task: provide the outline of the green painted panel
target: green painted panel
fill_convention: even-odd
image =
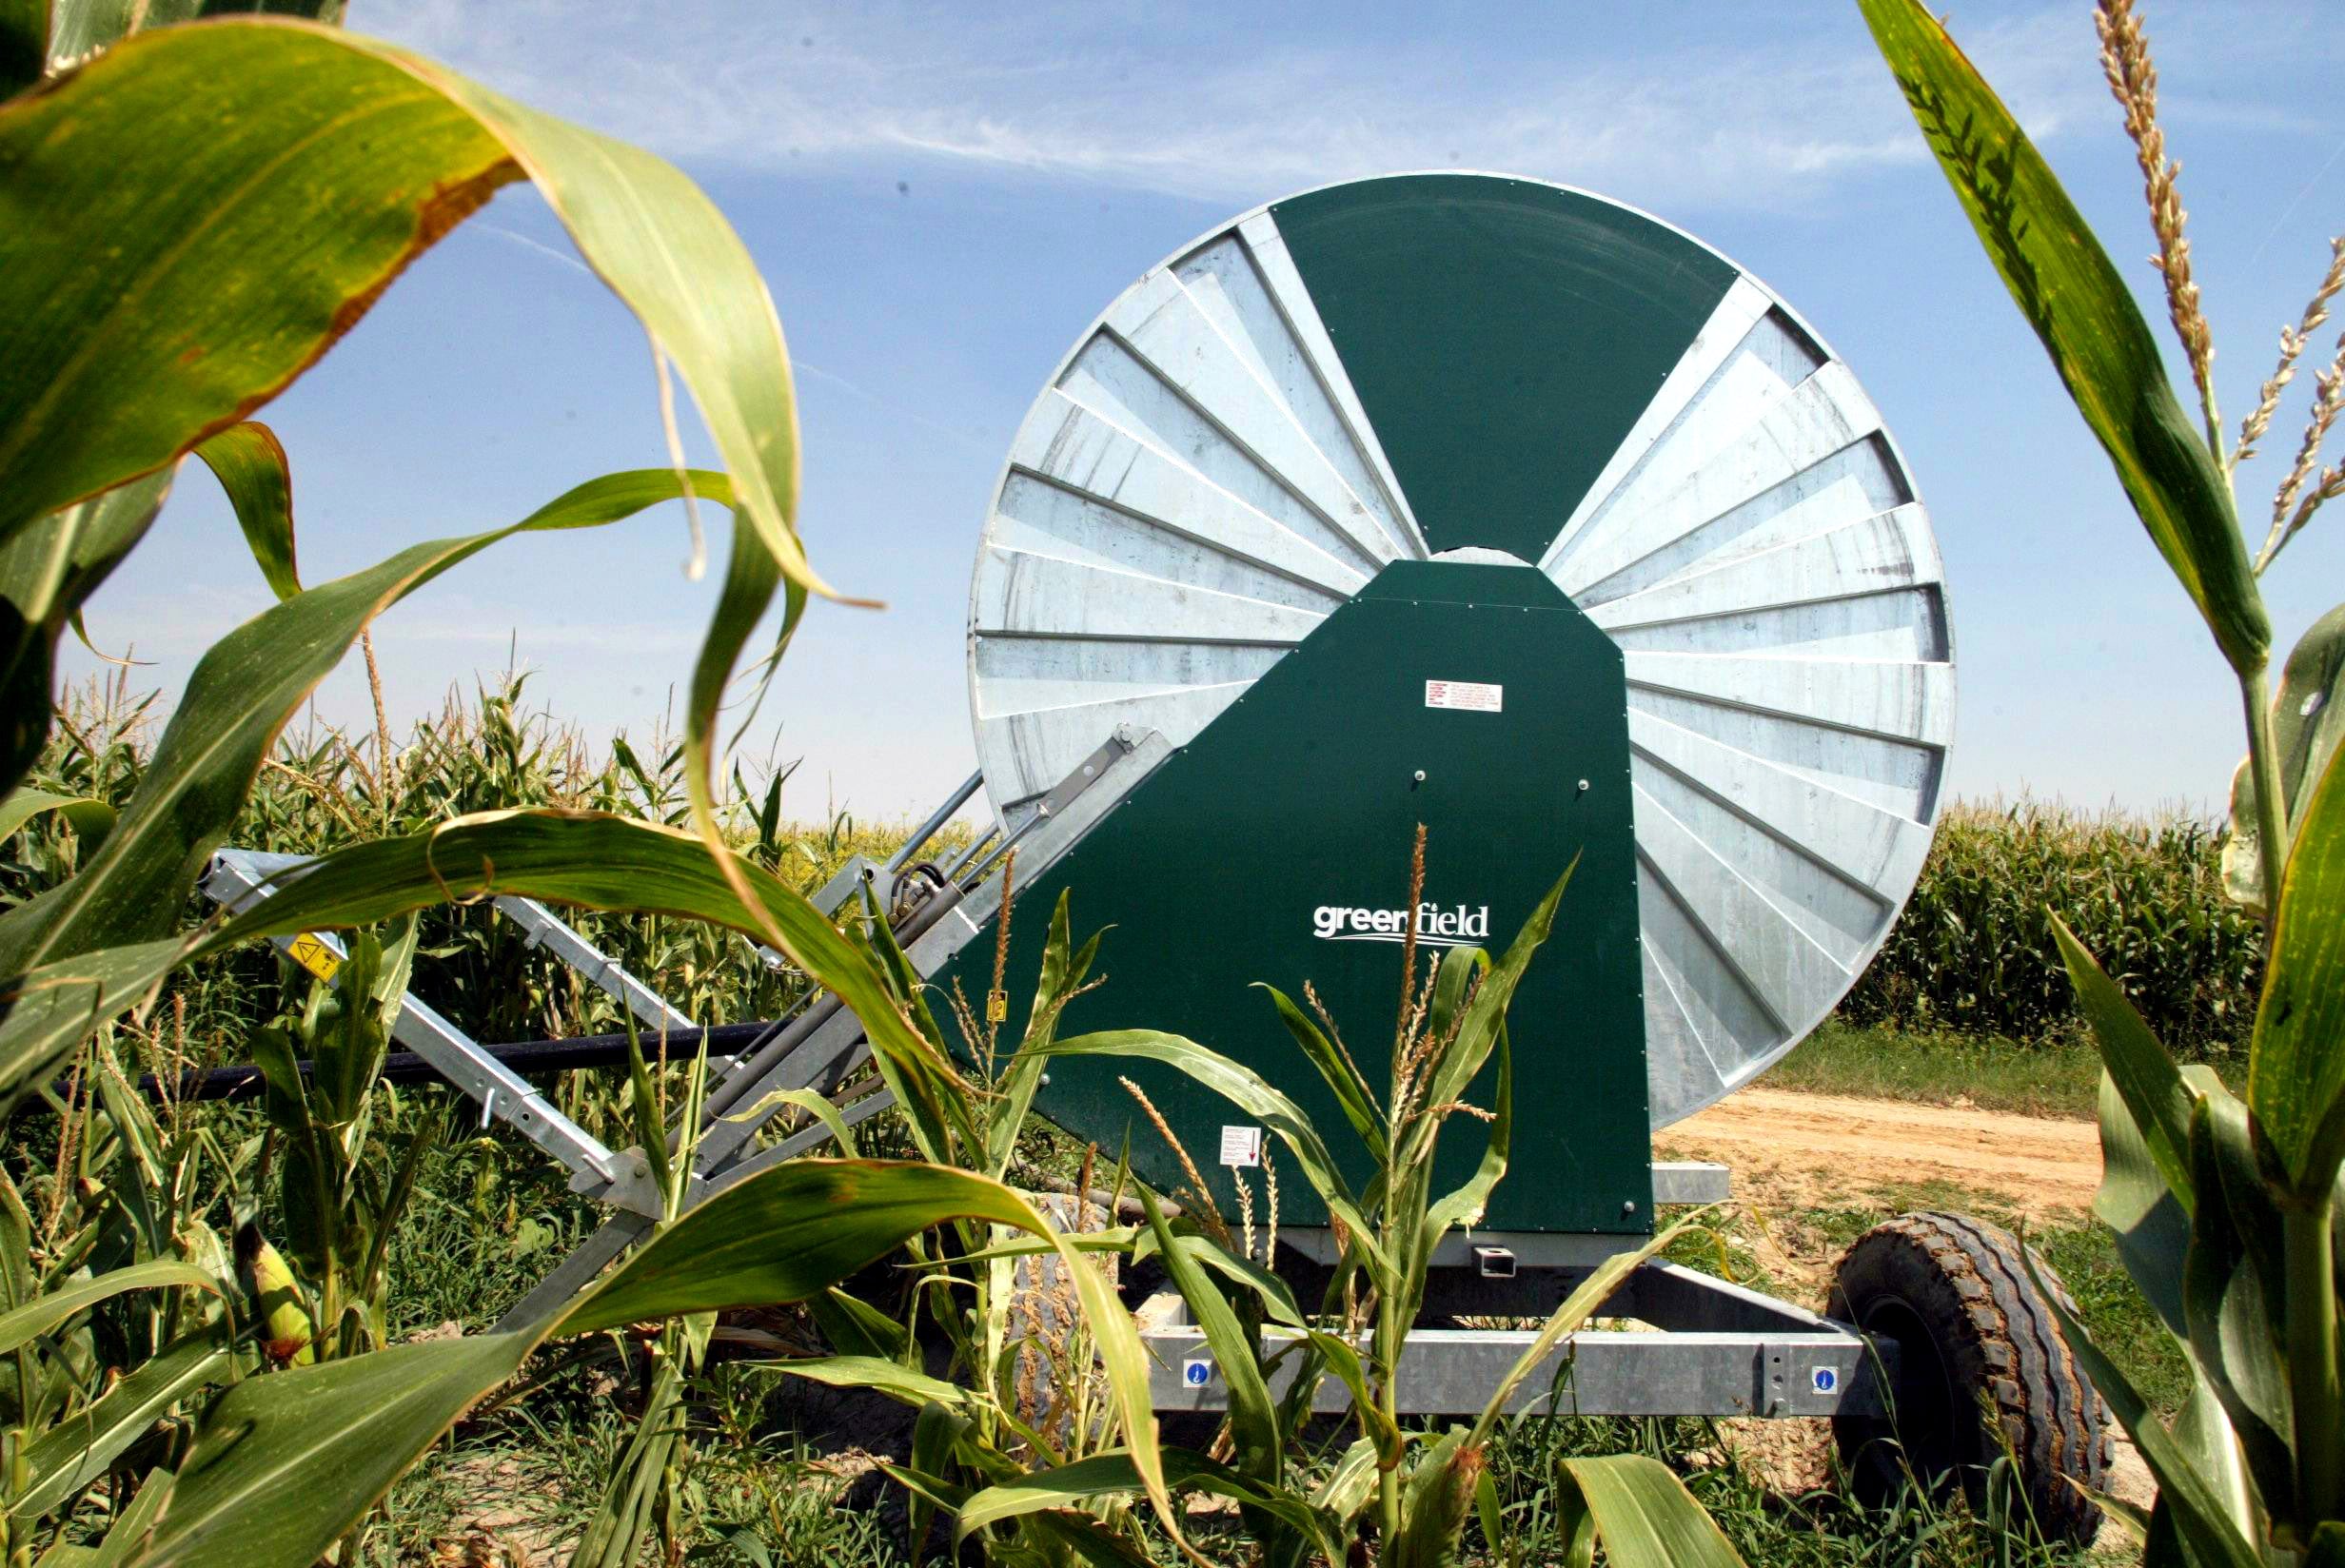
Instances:
[[[1409,502],[1435,552],[1473,545],[1501,549],[1535,564],[1734,280],[1735,268],[1699,244],[1608,201],[1535,183],[1485,175],[1435,174],[1381,178],[1328,187],[1274,206],[1271,211]]]
[[[1061,1032],[1149,1026],[1187,1035],[1251,1065],[1304,1106],[1340,1155],[1354,1136],[1254,981],[1268,981],[1296,996],[1312,980],[1370,1078],[1382,1088],[1400,987],[1398,938],[1323,937],[1324,911],[1397,910],[1407,902],[1409,841],[1416,822],[1429,827],[1428,902],[1487,920],[1489,947],[1500,951],[1575,853],[1585,853],[1549,943],[1532,966],[1511,1013],[1518,1108],[1513,1165],[1485,1221],[1492,1230],[1643,1231],[1650,1222],[1649,1148],[1629,763],[1621,653],[1541,573],[1522,567],[1399,561],[1334,614],[1017,898],[1010,969],[1014,1028],[1022,1028],[1049,907],[1070,886],[1076,938],[1111,924],[1098,965],[1108,984],[1075,1002]],[[1127,1060],[1055,1063],[1038,1105],[1048,1116],[1114,1157],[1129,1132],[1135,1167],[1165,1191],[1181,1185],[1180,1170],[1117,1080],[1139,1081],[1202,1166],[1215,1159],[1221,1127],[1243,1119],[1225,1102],[1175,1073]],[[1501,687],[1499,712],[1428,706],[1429,679]],[[1461,1181],[1482,1155],[1484,1127],[1461,1116],[1444,1138],[1448,1180]],[[1323,1215],[1291,1165],[1280,1190],[1285,1224],[1321,1224]],[[990,984],[991,933],[964,949],[956,978],[973,998]],[[1218,1200],[1235,1217],[1228,1172],[1212,1169]]]

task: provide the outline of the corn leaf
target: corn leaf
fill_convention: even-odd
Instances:
[[[2345,677],[2345,604],[2317,618],[2291,651],[2271,703],[2273,738],[2283,796],[2280,819],[2291,844],[2311,800],[2310,785],[2324,776],[2345,729],[2338,703],[2340,677]],[[2220,861],[2226,892],[2237,904],[2260,912],[2265,909],[2257,801],[2250,763],[2244,758],[2235,772],[2231,796],[2231,822]]]
[[[2294,1461],[2285,1433],[2291,1426],[2281,1304],[2286,1293],[2281,1218],[2256,1168],[2245,1107],[2228,1094],[2198,1099],[2192,1122],[2192,1155],[2201,1200],[2181,1271],[2188,1342],[2201,1375],[2199,1382],[2216,1396],[2269,1504],[2282,1517],[2293,1517]]]
[[[1676,1474],[1659,1460],[1640,1453],[1567,1459],[1562,1463],[1564,1474],[1576,1491],[1614,1568],[1741,1568],[1742,1559],[1719,1527]]]
[[[714,784],[719,717],[739,655],[764,616],[782,577],[779,565],[752,526],[735,518],[727,573],[689,684],[685,734],[685,776],[693,821],[709,851],[723,866],[731,860],[718,821]],[[794,580],[779,636],[762,669],[770,676],[792,636],[805,603],[805,589]],[[779,946],[779,932],[768,925],[759,933],[762,939]],[[754,911],[759,908],[743,882],[735,883]]]
[[[963,1441],[974,1433],[975,1420],[959,1406],[931,1401],[916,1416],[908,1467],[882,1465],[886,1472],[906,1486],[909,1497],[907,1539],[916,1559],[925,1548],[938,1504],[954,1510],[966,1500],[969,1489],[935,1478],[950,1466],[956,1452],[968,1458],[972,1465],[990,1475],[995,1471],[993,1454],[982,1441]]]
[[[2103,1170],[2093,1203],[2093,1214],[2111,1229],[2126,1269],[2168,1330],[2183,1341],[2189,1336],[2181,1292],[2181,1272],[2190,1238],[2190,1220],[2149,1153],[2147,1144],[2114,1080],[2104,1071],[2097,1100]]]
[[[956,1511],[957,1541],[989,1525],[1078,1505],[1085,1499],[1133,1493],[1144,1488],[1132,1454],[1113,1449],[1065,1464],[1004,1480],[970,1495]],[[1174,1448],[1163,1452],[1164,1472],[1170,1485],[1179,1491],[1194,1490],[1230,1499],[1246,1507],[1262,1509],[1313,1539],[1330,1562],[1342,1559],[1341,1544],[1330,1538],[1325,1518],[1284,1486],[1264,1486],[1232,1469],[1192,1451]]]
[[[862,918],[846,921],[843,942],[877,978],[898,1023],[908,1026],[900,1032],[904,1050],[878,1052],[874,1064],[908,1123],[914,1145],[933,1163],[964,1165],[955,1146],[973,1161],[987,1147],[973,1103],[979,1097],[951,1061],[942,1043],[943,1036],[927,1003],[922,979],[898,944],[869,886],[861,893]]]
[[[1398,1465],[1408,1441],[1392,1419],[1376,1403],[1358,1347],[1348,1340],[1316,1328],[1304,1331],[1312,1360],[1305,1360],[1285,1398],[1289,1411],[1308,1410],[1315,1399],[1323,1365],[1345,1385],[1366,1441],[1372,1445],[1383,1466]]]
[[[608,1284],[572,1306],[557,1330],[564,1335],[593,1332],[660,1316],[804,1300],[883,1256],[902,1240],[946,1219],[976,1218],[1047,1235],[1035,1211],[1007,1187],[974,1173],[932,1166],[807,1159],[778,1166],[775,1178],[747,1180],[702,1202],[661,1234],[662,1245],[640,1255]]]
[[[2345,962],[2345,768],[2332,763],[2316,785],[2286,867],[2252,1047],[2246,1099],[2259,1130],[2292,1184],[2301,1194],[2326,1193],[2335,1182],[2345,1119],[2345,987],[2336,980]]]
[[[1504,1177],[1509,1162],[1512,1120],[1512,1068],[1509,1039],[1502,1014],[1497,1032],[1498,1065],[1495,1102],[1484,1154],[1472,1177],[1430,1206],[1420,1227],[1413,1255],[1429,1261],[1444,1235],[1453,1226],[1477,1225],[1498,1182]]]
[[[23,786],[0,800],[0,842],[11,837],[36,816],[54,812],[74,830],[85,849],[94,849],[111,829],[117,816],[112,805],[93,798],[66,796]]]
[[[298,576],[288,460],[281,442],[267,424],[248,420],[230,426],[199,442],[194,450],[210,469],[229,500],[239,524],[266,582],[281,600],[303,591]]]
[[[1039,1051],[1054,1038],[1058,1015],[1072,992],[1078,988],[1095,954],[1101,933],[1094,933],[1078,955],[1071,941],[1070,889],[1062,889],[1054,908],[1046,936],[1040,974],[1025,1029],[1008,1070],[995,1088],[997,1099],[990,1108],[984,1128],[986,1169],[998,1178],[1007,1174],[1046,1065]]]
[[[172,1494],[176,1479],[169,1471],[157,1467],[148,1471],[128,1505],[124,1507],[103,1543],[73,1568],[121,1568],[143,1549]]]
[[[1314,1507],[1331,1519],[1349,1523],[1366,1505],[1379,1472],[1375,1448],[1371,1441],[1364,1437],[1351,1443],[1319,1483],[1310,1499]]]
[[[1429,1074],[1422,1102],[1430,1108],[1461,1100],[1491,1052],[1514,993],[1535,954],[1550,934],[1559,904],[1577,868],[1578,853],[1518,931],[1505,953],[1486,973],[1465,1007],[1465,1019],[1456,1029],[1450,1044],[1426,1070]],[[1400,1159],[1404,1166],[1429,1156],[1429,1146],[1439,1129],[1439,1118],[1429,1116],[1420,1125],[1413,1151],[1405,1149]],[[1468,968],[1482,961],[1469,950],[1453,950],[1444,962],[1442,979],[1455,967],[1462,986]]]
[[[1088,1568],[1159,1568],[1154,1558],[1126,1535],[1118,1533],[1112,1525],[1076,1510],[1040,1513],[1030,1518],[1032,1534],[1057,1550],[1063,1561],[1083,1563]],[[2310,1568],[2335,1568],[2334,1563],[2313,1563]]]
[[[1300,1108],[1251,1069],[1186,1038],[1154,1030],[1100,1031],[1052,1044],[1042,1054],[1127,1056],[1157,1061],[1180,1069],[1201,1085],[1220,1094],[1281,1138],[1330,1211],[1350,1228],[1354,1244],[1366,1250],[1377,1267],[1389,1273],[1391,1266],[1313,1125]]]
[[[476,1399],[516,1372],[536,1343],[534,1336],[507,1333],[415,1343],[246,1379],[224,1393],[207,1413],[180,1469],[167,1517],[133,1562],[306,1567]]]
[[[0,1024],[0,1108],[12,1107],[36,1088],[40,1081],[99,1024],[141,1004],[177,965],[198,951],[199,939],[190,935],[78,954],[27,973],[15,986]]]
[[[2125,1375],[2088,1336],[2083,1325],[2040,1275],[2031,1250],[2022,1259],[2032,1281],[2083,1371],[2134,1441],[2158,1485],[2160,1508],[2170,1511],[2174,1524],[2198,1562],[2209,1568],[2260,1568],[2261,1558],[2233,1519],[2224,1489],[2195,1461],[2190,1451],[2147,1404]]]
[[[532,1331],[412,1344],[247,1379],[221,1397],[199,1428],[162,1524],[132,1561],[195,1568],[305,1568],[472,1402],[513,1373],[547,1331],[577,1333],[743,1303],[800,1300],[936,1224],[973,1214],[1048,1234],[1045,1222],[1014,1192],[981,1176],[916,1164],[796,1161],[764,1170],[711,1200],[658,1235],[581,1303]],[[1146,1377],[1135,1332],[1102,1280],[1069,1259],[1071,1273],[1099,1282],[1083,1302],[1113,1367],[1126,1347],[1139,1378],[1139,1443],[1133,1469],[1173,1528],[1145,1403]],[[1133,1417],[1128,1387],[1118,1390],[1122,1415]],[[334,1486],[307,1484],[316,1476],[331,1476]]]
[[[1143,1185],[1137,1193],[1170,1282],[1193,1316],[1221,1372],[1228,1398],[1232,1457],[1238,1473],[1275,1486],[1284,1467],[1284,1456],[1272,1397],[1259,1362],[1259,1343],[1194,1257],[1176,1243],[1153,1193]]]
[[[636,313],[690,388],[759,538],[787,576],[819,589],[794,535],[799,460],[787,356],[770,298],[744,247],[705,195],[670,165],[642,151],[523,108],[433,63],[375,41],[303,23],[232,19],[144,31],[0,108],[0,318],[10,321],[13,352],[0,365],[0,540],[33,519],[157,468],[266,402],[331,346],[410,261],[514,179],[533,179],[592,267]]]
[[[724,1119],[730,1121],[752,1121],[760,1119],[770,1110],[782,1106],[794,1107],[809,1113],[823,1126],[837,1145],[840,1154],[848,1158],[858,1158],[859,1152],[852,1129],[843,1120],[836,1104],[829,1098],[812,1089],[793,1088],[771,1091],[746,1110],[728,1114]],[[635,1052],[631,1038],[631,1054],[640,1054]]]
[[[2081,1011],[2092,1025],[2107,1075],[2123,1100],[2150,1160],[2187,1215],[2195,1209],[2196,1198],[2188,1153],[2192,1098],[2173,1060],[2130,1002],[2058,915],[2050,920]]]
[[[893,1362],[902,1356],[910,1337],[904,1325],[871,1304],[843,1290],[835,1287],[807,1300],[806,1305],[826,1342],[844,1357],[865,1358]]]
[[[1268,1319],[1300,1330],[1306,1323],[1289,1284],[1257,1262],[1233,1256],[1202,1235],[1176,1234],[1172,1238],[1173,1246],[1238,1286],[1253,1292],[1262,1303]],[[1135,1266],[1155,1254],[1158,1245],[1153,1234],[1144,1233],[1138,1236],[1131,1253]]]
[[[2310,803],[2310,785],[2324,777],[2345,734],[2345,718],[2337,709],[2340,677],[2345,676],[2345,605],[2339,605],[2315,621],[2291,651],[2275,696],[2274,737],[2288,797],[2288,820],[2300,825]]]
[[[834,1387],[871,1389],[918,1408],[934,1403],[958,1410],[971,1404],[970,1391],[887,1359],[863,1355],[837,1355],[762,1363],[759,1369],[805,1379]]]
[[[183,1286],[197,1287],[216,1296],[222,1294],[221,1283],[202,1268],[172,1259],[158,1259],[100,1274],[93,1278],[43,1294],[28,1303],[0,1316],[0,1355],[12,1351],[96,1303],[133,1290]]]
[[[1282,1022],[1330,1088],[1363,1146],[1382,1160],[1386,1147],[1382,1112],[1353,1062],[1281,990],[1261,981],[1255,983],[1271,996]]]
[[[995,1243],[973,1251],[955,1252],[955,1261],[965,1264],[1035,1257],[1056,1252],[1057,1247],[1053,1242],[1034,1238],[1024,1238]],[[1123,1225],[1098,1231],[1067,1234],[1064,1238],[1065,1245],[1078,1251],[1124,1253],[1145,1233],[1136,1225]]]
[[[1877,45],[1986,252],[2050,357],[2077,408],[2103,447],[2152,540],[2197,604],[2227,659],[2242,675],[2263,669],[2272,633],[2222,474],[2168,382],[2158,347],[2126,284],[2052,171],[1997,95],[1920,0],[1859,0]]]
[[[18,1520],[32,1520],[59,1507],[107,1473],[132,1444],[148,1437],[157,1420],[211,1383],[227,1380],[235,1370],[219,1330],[208,1325],[181,1338],[124,1377],[103,1395],[32,1440],[26,1452],[26,1483],[10,1501],[10,1512]]]
[[[262,613],[213,646],[200,661],[117,828],[73,879],[0,916],[0,975],[15,975],[69,953],[158,936],[175,922],[187,895],[246,797],[251,782],[284,725],[375,616],[467,558],[516,533],[601,526],[678,497],[683,486],[721,502],[731,495],[722,474],[641,470],[608,475],[575,487],[517,523],[490,532],[414,545],[378,565],[300,594]]]
[[[144,536],[170,489],[174,471],[168,467],[93,498],[51,513],[0,539],[0,790],[15,785],[38,756],[49,731],[55,650],[66,626],[74,620],[80,607]]]

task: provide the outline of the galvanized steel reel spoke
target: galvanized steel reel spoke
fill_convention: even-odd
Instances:
[[[1356,181],[1272,204],[1209,234],[1129,288],[1077,343],[1022,425],[989,515],[972,591],[970,676],[979,760],[995,806],[1012,825],[1120,723],[1189,741],[1388,562],[1473,550],[1537,565],[1618,643],[1626,659],[1652,1125],[1675,1122],[1759,1073],[1829,1013],[1877,950],[1919,872],[1938,810],[1955,695],[1941,569],[1922,507],[1879,415],[1850,372],[1770,290],[1695,240],[1614,202],[1538,182],[1471,174]]]

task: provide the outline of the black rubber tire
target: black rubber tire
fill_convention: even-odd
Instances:
[[[2047,1540],[2087,1544],[2099,1526],[2100,1512],[2071,1482],[2104,1491],[2111,1459],[2107,1407],[2081,1370],[2021,1261],[2020,1244],[2006,1231],[1957,1213],[1915,1213],[1882,1223],[1857,1241],[1837,1267],[1828,1314],[1899,1344],[1901,1365],[1893,1418],[1835,1417],[1835,1437],[1860,1499],[1870,1504],[1894,1494],[1909,1473],[1926,1486],[1962,1489],[1975,1509],[1983,1507],[1989,1467],[2009,1448],[2026,1504]],[[2074,1303],[2039,1255],[2036,1269],[2071,1311]]]

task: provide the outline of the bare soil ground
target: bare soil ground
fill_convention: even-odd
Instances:
[[[1738,1195],[1760,1209],[1807,1207],[1852,1200],[1879,1188],[1941,1182],[1993,1194],[2017,1210],[2035,1217],[2073,1224],[2088,1209],[2101,1171],[2098,1133],[2093,1123],[1946,1106],[1823,1095],[1751,1088],[1659,1134],[1656,1143],[1672,1157],[1718,1160],[1731,1166]]]
[[[1803,1209],[1861,1204],[1881,1190],[1940,1183],[1994,1196],[2029,1219],[2074,1225],[2088,1211],[2102,1170],[2098,1130],[2090,1121],[1988,1111],[1959,1104],[1949,1106],[1748,1088],[1656,1136],[1657,1150],[1668,1158],[1715,1160],[1730,1166],[1736,1195],[1758,1223],[1759,1234],[1750,1238],[1767,1270],[1819,1308],[1836,1258],[1816,1235],[1791,1218]],[[1821,1483],[1825,1463],[1821,1423],[1726,1422],[1742,1459],[1770,1483],[1791,1492]],[[2114,1494],[2146,1507],[2155,1486],[2131,1443],[2115,1434]],[[2104,1525],[2102,1544],[2117,1546],[2122,1532]]]

